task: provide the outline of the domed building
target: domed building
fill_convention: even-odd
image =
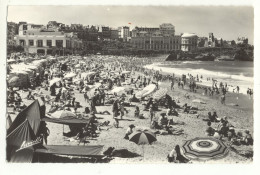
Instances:
[[[196,34],[192,33],[185,33],[181,35],[181,50],[186,52],[191,51],[193,51],[197,49],[197,42],[198,36]]]

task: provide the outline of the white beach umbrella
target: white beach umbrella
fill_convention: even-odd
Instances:
[[[72,72],[67,74],[63,77],[66,78],[72,78],[76,76],[78,74],[76,74]]]
[[[61,78],[55,78],[51,80],[50,79],[49,86],[52,86],[53,84],[58,82],[61,81]]]

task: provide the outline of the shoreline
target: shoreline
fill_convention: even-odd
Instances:
[[[212,87],[212,81],[205,80],[207,78],[213,78],[218,81],[216,82],[228,83],[228,87],[230,91],[231,90],[238,86],[233,84],[236,82],[230,83],[230,81],[226,80],[224,80],[228,78],[232,79],[238,83],[240,81],[249,81],[247,82],[251,84],[247,86],[245,86],[244,84],[239,85],[240,89],[240,93],[242,93],[245,95],[247,95],[247,88],[249,88],[253,89],[254,78],[252,77],[242,77],[238,75],[231,75],[229,76],[225,74],[219,74],[217,71],[216,73],[212,71],[212,72],[209,71],[204,69],[202,70],[200,69],[198,70],[190,68],[185,68],[185,70],[181,70],[180,68],[168,67],[163,67],[166,65],[170,65],[163,62],[155,62],[151,64],[149,64],[144,66],[144,68],[151,70],[159,71],[161,74],[168,75],[172,75],[173,73],[179,77],[181,77],[184,73],[188,79],[187,72],[191,72],[195,73],[200,76],[203,75],[203,79],[200,78],[200,82],[196,81],[196,84],[206,87]],[[185,62],[178,62],[178,61],[175,63],[180,64],[185,64]],[[204,72],[202,73],[200,71],[200,70]],[[196,61],[199,62],[203,62],[201,61]],[[220,79],[220,81],[217,80]]]

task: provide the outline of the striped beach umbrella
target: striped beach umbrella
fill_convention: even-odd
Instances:
[[[189,158],[199,160],[203,160],[220,159],[225,157],[229,151],[226,145],[221,141],[217,139],[211,138],[197,138],[190,140],[186,141],[182,148],[184,155],[188,157]]]
[[[166,88],[162,88],[160,89],[154,93],[153,98],[153,99],[157,99],[158,100],[162,98],[166,95],[168,90]]]
[[[130,136],[129,141],[131,141],[139,145],[142,145],[143,159],[144,161],[144,145],[146,144],[150,144],[155,141],[157,141],[155,134],[147,130],[142,130],[144,131],[139,130],[137,131]]]
[[[142,130],[144,131],[138,131],[132,134],[132,136],[130,136],[129,141],[131,141],[139,145],[147,144],[151,144],[153,142],[157,140],[155,134],[154,134],[151,132],[147,130]]]

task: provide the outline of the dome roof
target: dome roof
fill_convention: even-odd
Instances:
[[[186,37],[184,38],[191,37],[197,37],[197,35],[193,33],[185,33],[180,37]]]

